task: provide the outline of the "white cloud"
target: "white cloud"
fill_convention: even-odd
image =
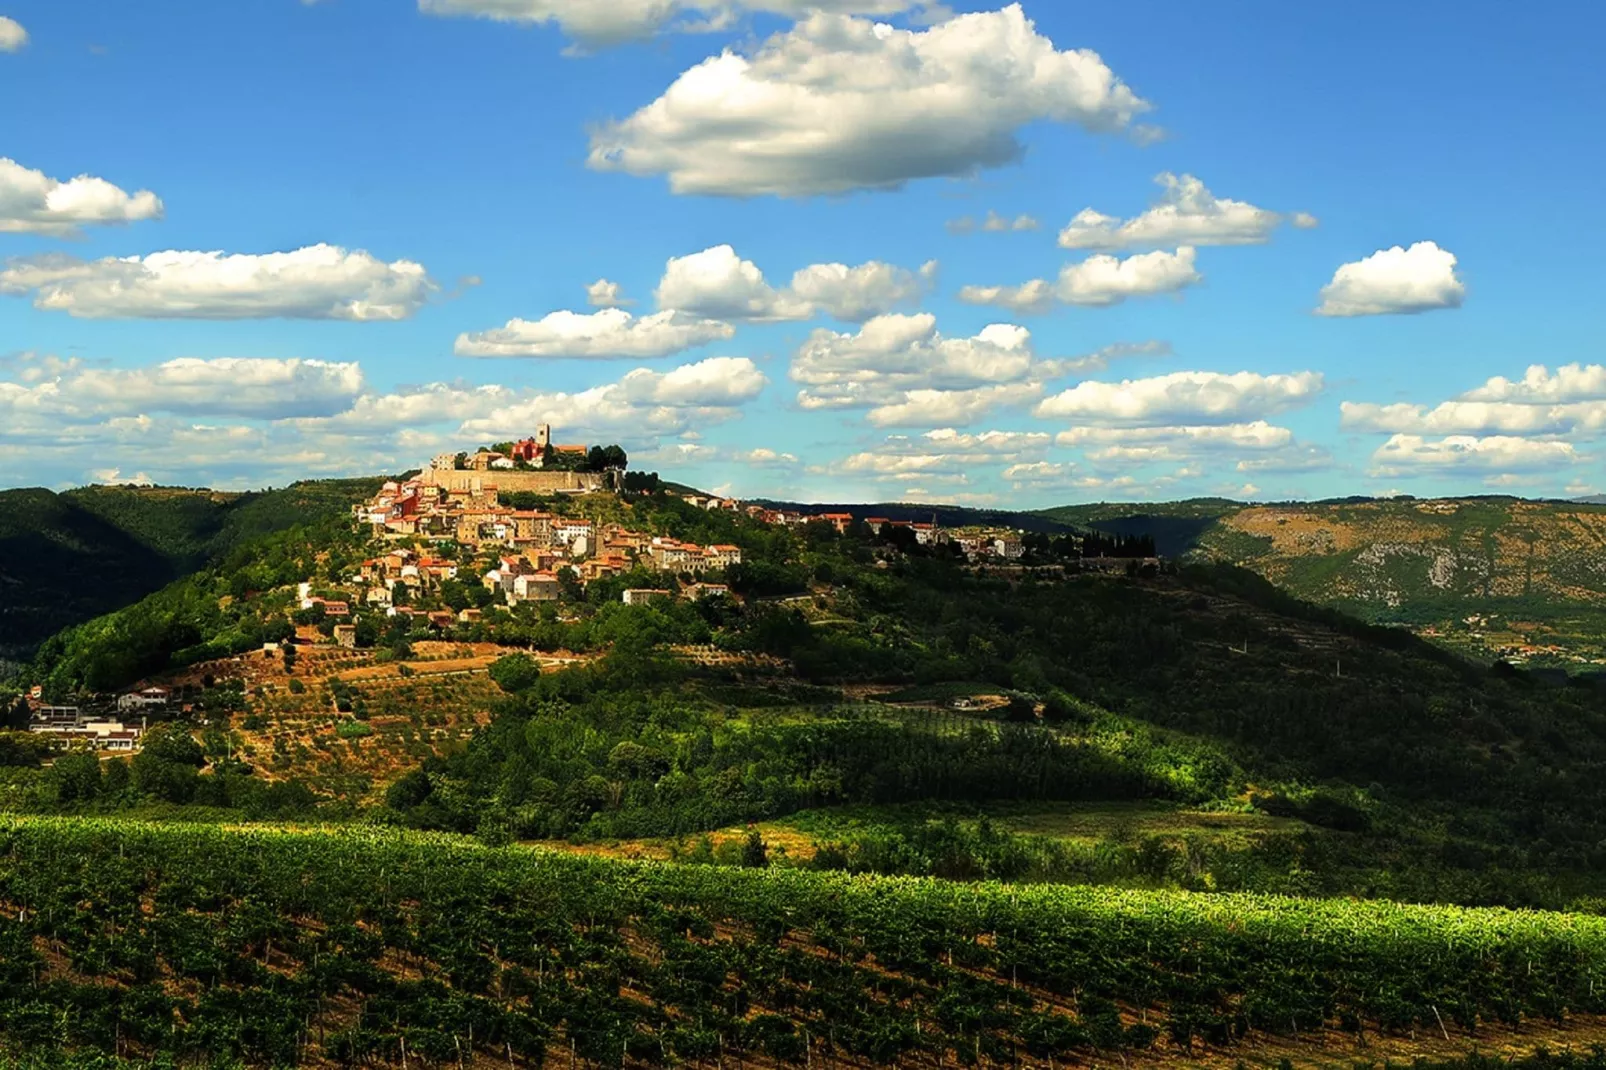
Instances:
[[[966,14],[925,30],[907,30],[819,10],[768,41],[751,57],[728,50],[682,73],[661,97],[625,120],[605,123],[592,134],[590,167],[639,175],[665,174],[674,193],[797,196],[900,187],[918,178],[964,175],[1013,162],[1024,153],[1016,132],[1033,121],[1075,123],[1091,131],[1118,131],[1149,108],[1091,50],[1061,51],[1028,20],[1017,2],[998,11]]]
[[[143,368],[87,367],[83,361],[25,355],[0,361],[0,464],[26,460],[36,478],[51,482],[78,482],[98,471],[102,476],[137,456],[141,471],[160,482],[227,487],[255,486],[323,475],[351,475],[406,468],[443,450],[528,432],[538,423],[550,421],[578,440],[626,443],[634,451],[735,418],[767,385],[763,373],[747,358],[715,358],[661,372],[639,368],[611,382],[573,392],[437,383],[380,394],[366,392],[361,368],[354,364],[245,358],[183,359]],[[742,462],[772,468],[792,463],[786,455],[752,451]]]
[[[815,264],[796,272],[789,287],[780,291],[770,285],[758,265],[739,256],[731,245],[720,245],[690,255],[670,259],[655,295],[659,307],[727,320],[770,322],[807,320],[822,312],[847,322],[863,322],[919,298],[929,287],[938,269],[935,261],[928,262],[915,272],[876,260],[854,267],[839,263]]]
[[[1320,446],[1308,445],[1299,445],[1257,456],[1249,457],[1237,461],[1236,470],[1241,473],[1263,473],[1282,474],[1318,471],[1333,467],[1334,459],[1330,451]]]
[[[386,263],[365,252],[318,244],[289,252],[258,255],[170,251],[119,259],[81,260],[70,256],[52,255],[12,260],[0,274],[0,294],[32,294],[35,308],[66,312],[78,318],[180,318],[213,319],[285,318],[384,321],[406,319],[418,311],[439,288],[419,263],[402,260]]]
[[[1022,214],[1010,219],[1005,218],[990,210],[981,224],[981,229],[985,232],[1026,232],[1038,230],[1041,225],[1037,219],[1027,214]]]
[[[1332,281],[1321,292],[1322,304],[1315,310],[1319,315],[1337,317],[1417,313],[1430,310],[1461,307],[1466,288],[1456,273],[1457,258],[1431,241],[1422,241],[1405,248],[1398,246],[1379,251],[1357,262],[1347,263],[1338,268]]]
[[[606,279],[600,279],[586,287],[588,303],[595,308],[616,308],[630,305],[635,303],[624,297],[622,288],[619,283]]]
[[[1041,402],[1034,411],[1040,417],[1061,417],[1104,426],[1163,426],[1197,424],[1231,424],[1254,420],[1308,403],[1321,393],[1324,383],[1321,372],[1263,375],[1246,371],[1233,374],[1195,371],[1113,383],[1086,381]]]
[[[915,0],[418,0],[420,12],[442,16],[471,16],[505,22],[537,25],[556,24],[583,49],[595,49],[644,39],[666,31],[697,32],[730,28],[742,11],[765,12],[798,18],[815,9],[849,14],[892,15],[915,9],[941,10],[939,4],[922,4]]]
[[[84,174],[64,182],[45,175],[42,171],[29,169],[8,158],[0,157],[0,232],[40,234],[59,237],[76,235],[83,226],[118,224],[162,218],[164,209],[161,200],[152,192],[144,190],[131,194],[103,179]],[[0,22],[0,49],[3,49],[3,22]]]
[[[1346,402],[1341,405],[1341,424],[1347,430],[1382,433],[1547,435],[1606,429],[1606,401],[1553,404],[1529,404],[1510,402],[1449,401],[1430,409],[1423,405],[1396,403],[1384,405]]]
[[[89,474],[93,483],[104,485],[123,486],[150,486],[154,483],[145,472],[141,471],[125,477],[120,468],[93,469]]]
[[[1086,208],[1059,234],[1059,245],[1066,249],[1115,250],[1182,246],[1259,244],[1266,242],[1284,217],[1241,201],[1215,197],[1197,177],[1164,172],[1155,177],[1163,192],[1150,209],[1125,221]]]
[[[1203,449],[1216,449],[1237,451],[1281,449],[1293,444],[1293,434],[1289,429],[1271,424],[1263,419],[1250,422],[1208,425],[1188,425],[1133,427],[1078,427],[1057,433],[1055,441],[1061,446],[1080,447],[1100,446],[1110,448],[1162,447],[1188,451]]]
[[[1203,280],[1195,268],[1195,249],[1184,245],[1174,252],[1158,251],[1134,255],[1125,259],[1103,254],[1064,267],[1055,283],[1039,279],[1017,286],[964,286],[958,297],[966,303],[1000,306],[1021,313],[1044,313],[1058,304],[1087,307],[1109,307],[1134,297],[1144,297],[1176,292]]]
[[[1315,216],[1306,212],[1294,212],[1290,218],[1291,225],[1299,229],[1312,229],[1317,228],[1320,224],[1319,219]]]
[[[648,37],[669,25],[684,8],[676,0],[499,0],[419,0],[418,9],[425,14],[441,16],[470,16],[506,22],[538,25],[555,24],[586,48],[599,48]]]
[[[983,458],[1007,459],[1025,454],[1038,452],[1048,447],[1051,442],[1051,435],[1041,432],[1020,432],[993,430],[977,433],[969,433],[950,427],[933,429],[913,438],[901,435],[889,436],[881,449],[892,452],[938,453]]]
[[[20,51],[28,43],[29,37],[24,27],[13,19],[5,16],[0,16],[0,52],[13,53]]]
[[[734,337],[735,329],[730,324],[677,311],[665,311],[637,318],[623,309],[607,308],[591,314],[556,311],[538,321],[512,320],[503,328],[459,335],[454,348],[458,356],[611,359],[617,358],[650,359],[671,355],[689,348]]]
[[[733,418],[740,406],[756,398],[768,381],[748,358],[717,357],[662,373],[638,368],[617,382],[576,393],[554,392],[528,394],[464,421],[460,433],[471,438],[493,438],[522,433],[544,421],[594,434],[618,435],[634,442],[674,434]]]
[[[149,368],[131,369],[72,367],[28,387],[0,381],[0,411],[15,414],[26,412],[95,418],[151,412],[187,413],[279,419],[294,416],[326,416],[345,410],[363,389],[363,375],[358,364],[293,359],[215,358],[179,358]]]
[[[949,221],[944,225],[951,234],[967,234],[977,230],[987,233],[1028,232],[1038,230],[1041,224],[1036,218],[1028,214],[1021,214],[1011,218],[1003,216],[994,210],[989,210],[980,222],[969,216],[960,217]]]
[[[1573,363],[1557,368],[1553,374],[1545,365],[1531,365],[1521,380],[1513,381],[1499,376],[1489,379],[1483,386],[1463,394],[1466,401],[1550,403],[1606,399],[1606,365],[1595,364],[1586,366]]]
[[[1016,383],[956,390],[916,389],[905,392],[900,400],[875,406],[865,416],[872,425],[883,427],[918,427],[941,423],[969,425],[1002,408],[1026,404],[1041,396],[1041,385],[1033,383]]]
[[[1484,437],[1456,435],[1434,440],[1411,434],[1395,434],[1375,452],[1370,474],[1375,477],[1392,477],[1433,472],[1487,471],[1501,473],[1541,472],[1554,470],[1558,466],[1575,464],[1584,459],[1571,443],[1499,435]]]
[[[740,257],[729,244],[712,247],[695,254],[670,259],[655,295],[660,308],[679,310],[720,319],[765,322],[806,319],[813,315],[813,307],[806,301],[785,295],[771,287],[756,264]]]
[[[1075,465],[1070,463],[1040,461],[1011,465],[1003,471],[1003,479],[1016,483],[1047,483],[1058,484],[1067,481],[1075,470]]]
[[[947,338],[937,331],[935,316],[890,314],[871,319],[854,335],[823,329],[814,331],[794,356],[789,376],[804,386],[797,399],[803,409],[869,408],[871,422],[884,426],[914,426],[919,424],[968,423],[1001,406],[1025,403],[1040,395],[1042,382],[1060,371],[1057,364],[1036,359],[1027,329],[1005,323],[988,326],[972,338]]]
[[[938,266],[936,261],[928,261],[917,273],[880,261],[871,261],[856,268],[837,263],[812,265],[797,272],[791,281],[790,293],[813,308],[825,311],[835,318],[847,322],[863,322],[885,313],[900,305],[918,300],[934,279]]]

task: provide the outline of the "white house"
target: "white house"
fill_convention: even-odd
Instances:
[[[152,687],[125,694],[117,698],[118,711],[143,710],[153,708],[164,708],[168,705],[169,693],[167,689],[159,687]]]

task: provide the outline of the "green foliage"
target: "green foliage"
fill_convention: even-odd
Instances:
[[[525,691],[534,686],[541,674],[540,665],[535,659],[523,654],[512,654],[498,659],[489,669],[490,676],[504,692],[515,694]]]
[[[1463,1038],[1482,1024],[1532,1025],[1606,1010],[1606,920],[1587,916],[1051,886],[1028,888],[814,874],[790,869],[631,864],[364,830],[300,832],[30,819],[0,822],[0,900],[19,908],[0,916],[0,1042],[33,1058],[72,1053],[78,1066],[120,1050],[183,1059],[198,1055],[267,1065],[398,1057],[402,1041],[416,1060],[542,1060],[553,1052],[617,1066],[626,1051],[773,1058],[935,1063],[1018,1050],[1069,1062],[1165,1042],[1171,1054],[1226,1049],[1255,1032],[1448,1030]],[[74,966],[73,978],[35,984],[44,946]],[[1126,1026],[1120,1008],[1142,1011],[1144,1022]]]
[[[302,483],[280,490],[248,495],[168,488],[92,487],[56,494],[40,489],[0,491],[0,587],[9,592],[0,613],[0,655],[27,652],[60,630],[131,604],[253,540],[289,528],[343,515],[351,503],[371,492],[376,483],[367,479]]]
[[[289,518],[309,523],[252,539],[232,549],[212,565],[128,607],[57,634],[42,645],[26,677],[43,683],[50,698],[63,699],[79,691],[101,692],[115,690],[161,670],[259,649],[263,643],[283,641],[290,634],[280,602],[239,595],[288,586],[316,573],[320,556],[349,550],[358,544],[347,519],[328,504],[321,519],[315,510]],[[359,629],[367,622],[372,642],[374,624],[363,619]]]

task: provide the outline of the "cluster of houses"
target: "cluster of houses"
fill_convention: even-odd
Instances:
[[[150,713],[167,710],[171,695],[165,687],[147,687],[118,696],[114,708],[121,718],[139,714],[139,724],[109,717],[110,710],[92,710],[77,706],[44,705],[41,687],[35,687],[29,695],[30,715],[28,732],[48,739],[56,747],[66,749],[77,744],[99,750],[128,753],[135,751],[145,730],[146,718]]]
[[[1026,552],[1019,531],[999,528],[974,528],[946,529],[935,523],[872,517],[864,517],[863,522],[875,536],[889,535],[899,529],[909,531],[918,546],[955,544],[974,562],[992,560],[1009,562],[1019,560]],[[680,494],[681,499],[695,508],[739,512],[764,524],[787,527],[800,527],[815,523],[828,523],[840,533],[846,533],[855,522],[855,514],[839,512],[811,513],[794,510],[778,510],[755,504],[744,504],[738,500],[692,494]]]
[[[453,541],[473,551],[496,550],[493,566],[473,578],[511,606],[519,603],[557,601],[562,591],[561,575],[566,572],[581,586],[644,566],[668,573],[700,575],[742,563],[741,548],[730,544],[702,545],[632,530],[624,525],[502,506],[495,486],[461,494],[419,481],[402,482],[386,482],[375,499],[358,508],[358,517],[380,535],[393,541],[421,536]],[[399,547],[363,563],[356,581],[364,590],[363,603],[392,616],[414,614],[404,605],[449,579],[460,579],[458,562]],[[321,603],[326,617],[336,619],[336,642],[352,642],[339,621],[350,616],[350,604],[311,598],[310,585],[302,585],[302,609]],[[454,622],[471,624],[478,610],[462,610]],[[449,614],[430,614],[431,625],[450,626]],[[397,597],[398,589],[406,587],[409,597]]]

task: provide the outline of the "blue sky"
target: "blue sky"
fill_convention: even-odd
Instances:
[[[1072,501],[1221,494],[1263,500],[1361,493],[1578,495],[1606,489],[1600,458],[1606,399],[1599,315],[1602,119],[1606,72],[1587,54],[1606,22],[1598,5],[1381,5],[954,3],[942,10],[903,0],[689,0],[169,0],[161,5],[3,0],[0,25],[0,96],[21,102],[0,131],[0,486],[135,480],[238,488],[413,467],[432,455],[556,423],[560,439],[625,443],[640,466],[732,494],[820,500],[941,500],[1032,507]]]

